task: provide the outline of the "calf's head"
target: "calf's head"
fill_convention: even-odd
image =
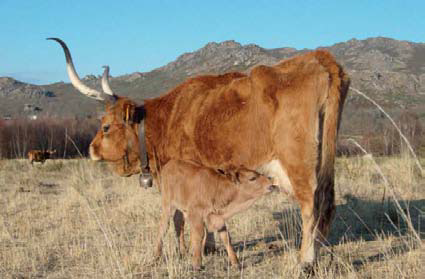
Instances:
[[[270,193],[275,191],[279,191],[279,187],[273,184],[271,179],[253,170],[248,169],[243,167],[233,170],[229,171],[227,175],[230,176],[231,180],[238,185],[239,191],[245,194],[252,196],[259,196]]]

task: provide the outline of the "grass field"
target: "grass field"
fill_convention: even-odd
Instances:
[[[37,164],[32,167],[27,160],[0,160],[0,278],[192,278],[291,278],[304,277],[297,262],[300,242],[300,222],[297,204],[278,194],[266,196],[247,211],[234,217],[228,225],[238,256],[243,267],[240,271],[229,267],[223,246],[217,238],[218,251],[205,257],[203,261],[205,269],[197,274],[191,272],[190,256],[181,258],[177,255],[173,228],[169,229],[164,245],[164,260],[152,265],[152,255],[160,213],[160,194],[156,188],[146,190],[139,188],[137,177],[123,178],[115,176],[109,172],[105,165],[84,160],[51,160],[42,165]],[[411,160],[405,157],[377,158],[378,170],[370,157],[338,158],[336,168],[336,184],[337,210],[328,244],[322,250],[315,278],[425,278],[425,243],[417,238],[425,239],[425,179],[419,177]],[[410,229],[403,214],[408,216],[416,233]],[[397,208],[395,200],[399,201],[403,213]],[[189,242],[188,228],[185,242]]]

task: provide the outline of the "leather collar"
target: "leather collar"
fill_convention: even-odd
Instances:
[[[146,144],[144,119],[142,119],[139,125],[139,132],[138,136],[139,140],[139,156],[141,167],[141,173],[139,177],[139,180],[140,186],[145,188],[152,187],[152,177],[149,170],[149,160],[148,158]]]

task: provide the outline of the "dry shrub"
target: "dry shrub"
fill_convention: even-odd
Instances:
[[[35,149],[39,150],[56,149],[57,151],[56,157],[65,158],[80,156],[80,151],[83,156],[87,155],[89,145],[96,132],[99,122],[95,119],[59,119],[46,117],[35,120],[30,120],[26,118],[11,120],[0,122],[0,158],[24,158],[29,150]]]

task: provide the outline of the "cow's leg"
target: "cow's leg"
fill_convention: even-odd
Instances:
[[[180,255],[185,254],[186,250],[184,238],[184,225],[185,223],[183,214],[180,210],[176,210],[173,218],[176,235],[178,244],[178,250],[180,254]]]
[[[298,144],[294,144],[292,148],[288,148],[280,161],[283,167],[286,171],[290,181],[293,194],[301,207],[302,227],[302,241],[300,255],[301,263],[306,266],[312,266],[316,259],[319,246],[317,242],[317,228],[314,213],[314,194],[317,186],[316,173],[316,161],[315,150],[308,149],[308,146],[301,146]]]
[[[317,257],[318,249],[319,248],[316,242],[317,234],[317,229],[315,225],[314,215],[313,213],[314,199],[313,194],[308,193],[307,195],[302,198],[298,199],[301,208],[302,224],[302,241],[300,254],[301,258],[300,257],[302,265],[310,266],[315,263]]]
[[[207,239],[207,236],[209,232],[208,231],[205,225],[204,228],[204,234],[202,242],[202,256],[204,257],[206,254],[205,247]]]
[[[190,227],[190,233],[192,253],[192,265],[194,270],[198,270],[201,268],[202,260],[202,244],[204,236],[204,225],[202,217],[194,212],[188,213],[188,220]]]
[[[227,229],[226,225],[224,225],[220,230],[219,228],[218,233],[225,246],[226,250],[228,254],[229,259],[232,265],[239,268],[239,263],[236,255],[231,244],[231,240],[230,235]]]
[[[162,251],[163,239],[168,229],[169,225],[169,221],[171,216],[174,212],[173,213],[174,210],[168,206],[163,206],[161,218],[159,226],[159,233],[158,233],[156,245],[154,257],[156,260],[160,258]],[[163,204],[164,205],[164,201]]]

